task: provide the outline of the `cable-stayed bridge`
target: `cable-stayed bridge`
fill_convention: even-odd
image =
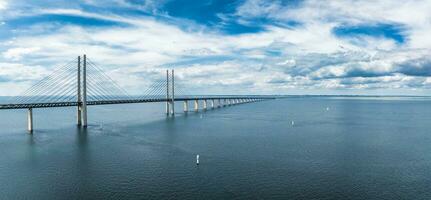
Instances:
[[[175,82],[174,70],[166,70],[166,77],[162,77],[156,81],[151,83],[149,87],[138,96],[130,95],[103,71],[101,67],[97,65],[85,55],[77,58],[57,68],[50,74],[19,95],[11,98],[7,104],[0,104],[0,109],[28,109],[28,130],[31,134],[33,130],[33,108],[66,107],[77,106],[77,125],[87,127],[87,106],[94,105],[139,103],[160,102],[166,102],[166,114],[173,117],[175,113],[174,106],[175,101],[182,101],[184,107],[183,112],[189,112],[189,101],[194,102],[194,107],[193,111],[198,112],[200,103],[203,110],[251,102],[266,100],[276,98],[273,96],[251,95],[195,95],[187,94],[185,88]]]

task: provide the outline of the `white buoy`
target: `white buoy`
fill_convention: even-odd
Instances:
[[[199,155],[196,155],[196,164],[199,165]]]
[[[326,107],[326,110],[329,111],[331,109],[328,107]]]
[[[291,125],[293,126],[294,125],[294,121],[291,121]]]

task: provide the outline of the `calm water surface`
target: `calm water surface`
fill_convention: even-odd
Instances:
[[[89,107],[89,128],[80,130],[75,124],[76,108],[34,109],[35,130],[33,136],[26,133],[26,110],[0,110],[0,199],[392,199],[431,199],[431,98],[345,98],[300,97],[245,104],[185,115],[179,111],[174,119],[164,116],[164,103],[98,106]],[[196,154],[200,154],[200,166],[195,165]],[[176,111],[182,109],[178,101]]]

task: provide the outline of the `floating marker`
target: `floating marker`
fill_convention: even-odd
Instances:
[[[326,107],[326,110],[329,111],[331,109],[328,107]]]
[[[196,155],[196,164],[199,165],[199,155]]]
[[[294,125],[294,121],[291,121],[291,125],[293,126]]]

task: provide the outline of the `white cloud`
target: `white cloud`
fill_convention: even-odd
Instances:
[[[7,8],[7,1],[5,0],[0,0],[0,10],[3,10]]]
[[[307,1],[297,6],[285,7],[281,4],[268,1],[249,0],[237,10],[237,15],[243,17],[242,20],[248,20],[254,17],[268,17],[274,20],[299,20],[302,25],[292,28],[284,28],[267,24],[263,32],[235,35],[227,35],[201,28],[180,20],[176,21],[182,25],[187,25],[192,31],[182,29],[178,24],[164,22],[151,17],[127,17],[110,14],[89,13],[78,9],[39,9],[25,15],[52,14],[62,14],[87,17],[126,23],[131,26],[106,28],[96,27],[62,26],[51,32],[35,35],[19,35],[11,42],[4,42],[0,47],[3,57],[7,62],[18,61],[26,66],[35,63],[47,65],[52,67],[68,61],[81,54],[86,53],[90,59],[100,65],[125,88],[137,93],[154,80],[163,75],[161,68],[176,67],[179,80],[198,91],[206,91],[232,93],[278,92],[287,93],[294,91],[305,93],[326,90],[376,88],[379,82],[381,87],[396,88],[405,88],[418,78],[398,75],[375,77],[354,77],[338,78],[348,75],[353,70],[384,74],[392,72],[397,63],[420,58],[430,54],[431,39],[427,36],[431,33],[431,9],[428,1],[410,1],[403,3],[392,1],[380,1],[371,3],[364,1],[333,1],[329,2]],[[408,25],[407,41],[405,45],[400,45],[389,39],[363,36],[352,39],[344,39],[334,36],[333,28],[341,24],[373,23],[375,22],[399,23]],[[28,27],[28,30],[44,30],[45,24]],[[142,9],[155,9],[158,5],[142,5]],[[123,1],[119,1],[119,5],[132,6]],[[272,55],[267,51],[276,51],[277,55]],[[218,57],[228,57],[229,59],[215,59]],[[12,80],[15,75],[9,71]],[[429,85],[429,79],[422,80]],[[96,1],[89,1],[93,4],[97,5]],[[334,78],[322,78],[333,75]]]
[[[0,66],[2,70],[0,72],[0,76],[4,77],[8,77],[19,81],[24,81],[28,80],[37,79],[47,75],[48,71],[47,69],[43,67],[38,65],[28,66],[21,64],[14,63],[0,62]]]
[[[28,48],[22,47],[17,47],[19,48],[14,48],[8,49],[5,53],[4,51],[3,56],[4,58],[16,61],[21,59],[24,55],[34,53],[40,49],[39,47],[32,47]]]

